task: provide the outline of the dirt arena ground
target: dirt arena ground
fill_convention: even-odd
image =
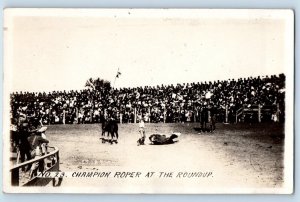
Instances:
[[[187,179],[183,181],[154,178],[150,181],[141,180],[142,186],[150,183],[160,183],[164,186],[183,186],[179,189],[189,189],[196,186],[202,189],[223,188],[233,189],[238,188],[280,188],[283,183],[283,164],[284,142],[283,125],[270,123],[266,124],[218,124],[215,133],[199,133],[193,129],[199,127],[199,123],[176,123],[168,124],[159,123],[155,124],[146,124],[146,137],[154,133],[167,134],[178,131],[182,134],[177,143],[168,145],[151,145],[147,137],[146,145],[138,146],[136,142],[139,136],[138,131],[138,124],[119,124],[119,143],[114,145],[104,144],[99,140],[101,128],[100,124],[74,125],[52,125],[48,127],[47,137],[50,141],[50,145],[59,147],[60,153],[60,169],[65,172],[82,171],[108,171],[112,170],[123,171],[156,171],[171,172],[175,171],[190,172],[212,172],[212,177],[205,179]],[[73,178],[69,179],[65,178],[62,184],[63,188],[79,183],[75,186],[101,186],[107,184],[123,186],[122,182],[128,186],[141,185],[138,180],[128,179],[116,181],[94,180],[87,179],[79,181]],[[192,184],[185,187],[187,182]]]

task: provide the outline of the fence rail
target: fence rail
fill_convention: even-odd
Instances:
[[[50,162],[50,166],[45,170],[43,171],[59,171],[59,149],[56,147],[47,147],[54,149],[54,150],[47,154],[25,162],[18,164],[14,166],[10,169],[11,175],[11,182],[13,186],[20,186],[20,169],[26,166],[30,166],[31,164],[43,161],[48,158],[54,157],[55,160]],[[53,179],[49,178],[40,178],[36,176],[35,176],[23,184],[21,185],[24,186],[44,186],[48,184]]]
[[[261,115],[266,112],[270,112],[275,111],[278,113],[280,111],[279,109],[279,105],[278,103],[275,105],[269,105],[265,106],[259,105],[254,105],[250,108],[247,108],[246,105],[245,105],[236,111],[236,116],[235,114],[236,122],[237,123],[238,121],[238,117],[245,113],[257,113],[258,122],[261,122]]]

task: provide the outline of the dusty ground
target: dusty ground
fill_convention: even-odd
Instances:
[[[119,144],[102,144],[100,140],[100,125],[95,124],[89,125],[54,125],[48,127],[47,137],[50,141],[50,145],[57,146],[60,151],[60,169],[66,172],[101,171],[112,172],[142,171],[142,176],[149,171],[155,171],[155,176],[150,179],[137,178],[121,179],[112,178],[108,179],[68,178],[64,178],[62,187],[93,187],[94,189],[101,188],[101,192],[114,192],[126,186],[128,191],[139,192],[160,192],[156,185],[167,187],[166,192],[175,192],[179,191],[192,192],[217,190],[228,191],[232,189],[273,188],[281,188],[283,181],[283,153],[284,143],[283,126],[276,124],[259,124],[253,125],[245,124],[231,125],[217,124],[217,130],[213,133],[199,133],[193,129],[200,125],[184,123],[160,124],[146,124],[146,133],[148,137],[153,133],[169,134],[174,131],[182,133],[177,143],[168,145],[150,145],[148,138],[145,146],[137,146],[136,141],[138,137],[138,124],[127,124],[119,125]],[[209,178],[178,178],[174,176],[169,178],[158,178],[159,172],[172,172],[176,175],[180,172],[213,172]],[[114,190],[113,186],[120,188]]]

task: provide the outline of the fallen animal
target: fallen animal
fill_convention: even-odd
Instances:
[[[156,145],[171,144],[172,144],[178,141],[178,139],[177,138],[182,134],[178,133],[172,133],[169,137],[165,135],[157,134],[153,134],[149,137],[149,141],[150,140],[152,144]]]

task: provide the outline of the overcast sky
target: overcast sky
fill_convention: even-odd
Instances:
[[[272,18],[250,12],[246,13],[240,12],[236,15],[232,15],[232,12],[203,14],[198,10],[179,14],[165,10],[159,12],[126,10],[121,11],[95,12],[65,12],[55,16],[55,12],[39,12],[35,15],[16,16],[6,25],[12,42],[10,46],[11,55],[12,91],[42,91],[84,89],[85,81],[90,77],[99,77],[113,82],[118,68],[122,74],[116,82],[116,87],[140,86],[192,82],[210,81],[261,75],[267,75],[283,73],[286,62],[286,43],[285,20],[278,18]]]

